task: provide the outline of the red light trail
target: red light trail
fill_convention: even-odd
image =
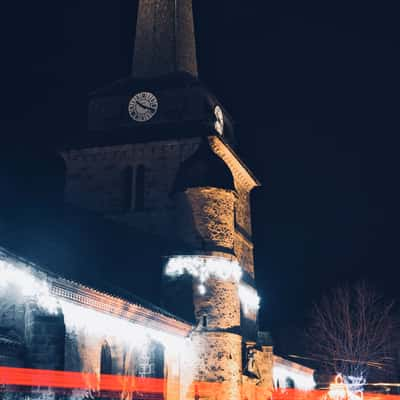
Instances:
[[[25,392],[31,388],[38,390],[52,389],[56,391],[80,390],[85,391],[93,390],[102,393],[107,393],[108,397],[120,398],[120,393],[136,393],[139,397],[149,399],[162,399],[168,387],[168,399],[180,399],[179,382],[174,383],[168,382],[164,379],[151,378],[117,375],[104,375],[76,372],[30,369],[20,368],[0,367],[0,391],[15,392]],[[265,396],[265,389],[252,386],[255,391],[255,399],[260,400],[327,400],[327,390],[320,390],[305,391],[294,389],[288,389],[274,390],[269,398]],[[191,386],[186,397],[194,399],[205,397],[215,397],[224,387],[225,383],[195,382]],[[364,400],[400,400],[400,395],[395,395],[364,392]],[[246,384],[242,390],[246,391]],[[247,398],[244,394],[243,399]]]

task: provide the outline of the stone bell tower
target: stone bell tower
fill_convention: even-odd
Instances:
[[[79,143],[71,146],[62,153],[67,167],[66,199],[69,203],[95,211],[106,217],[178,244],[164,258],[162,307],[192,322],[195,328],[191,337],[196,355],[190,362],[186,371],[195,382],[215,382],[220,384],[220,392],[213,395],[221,399],[239,399],[247,362],[247,350],[256,345],[258,298],[255,284],[250,204],[250,191],[260,184],[236,153],[233,121],[220,102],[198,79],[192,4],[192,0],[139,0],[137,28],[132,75],[91,93],[89,99],[89,134]]]
[[[197,76],[197,69],[196,50],[192,6],[192,2],[184,0],[141,0],[139,4],[135,46],[132,72],[134,76],[138,78],[153,77],[165,75],[179,71],[184,71],[189,73],[193,76]]]

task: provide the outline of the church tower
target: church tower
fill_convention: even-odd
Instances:
[[[195,382],[217,382],[221,384],[221,392],[218,398],[239,399],[244,375],[247,370],[249,349],[255,348],[257,339],[257,316],[259,301],[255,285],[250,205],[250,191],[260,184],[234,150],[235,142],[232,119],[219,101],[198,79],[192,0],[139,0],[138,17],[132,75],[91,93],[89,97],[89,134],[79,143],[62,152],[67,168],[66,199],[68,203],[100,213],[105,217],[175,243],[164,259],[162,307],[195,324],[191,338],[197,355],[187,368],[187,372]]]
[[[196,49],[192,7],[191,1],[173,0],[162,1],[158,0],[143,0],[139,2],[137,27],[132,72],[136,78],[150,78],[165,75],[176,72],[186,72],[197,78],[198,73],[197,68]]]

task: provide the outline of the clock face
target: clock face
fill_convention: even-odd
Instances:
[[[138,122],[144,122],[148,121],[156,115],[158,108],[158,101],[155,95],[149,92],[142,92],[138,93],[130,100],[128,108],[129,114],[132,119]]]
[[[214,127],[215,125],[215,130],[221,135],[223,135],[224,129],[224,116],[221,107],[217,105],[214,109],[215,122]]]

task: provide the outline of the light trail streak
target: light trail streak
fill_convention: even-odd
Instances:
[[[64,393],[68,396],[68,391],[76,390],[88,393],[98,393],[109,398],[121,398],[121,393],[131,393],[140,394],[141,398],[148,400],[165,398],[169,400],[178,400],[182,398],[179,381],[168,382],[164,379],[117,375],[102,375],[91,373],[45,370],[18,368],[0,367],[0,392],[28,393],[32,389],[36,392],[41,390],[45,392],[51,390],[57,393]],[[267,396],[265,388],[256,387],[255,394],[255,399],[286,400],[328,400],[328,390],[315,390],[281,389],[275,390]],[[222,398],[230,382],[219,383],[215,382],[192,382],[186,393],[185,399],[206,398]],[[400,400],[400,395],[373,393],[364,392],[364,400]],[[376,386],[390,385],[399,387],[400,383],[375,383]],[[243,389],[242,400],[247,398]]]

